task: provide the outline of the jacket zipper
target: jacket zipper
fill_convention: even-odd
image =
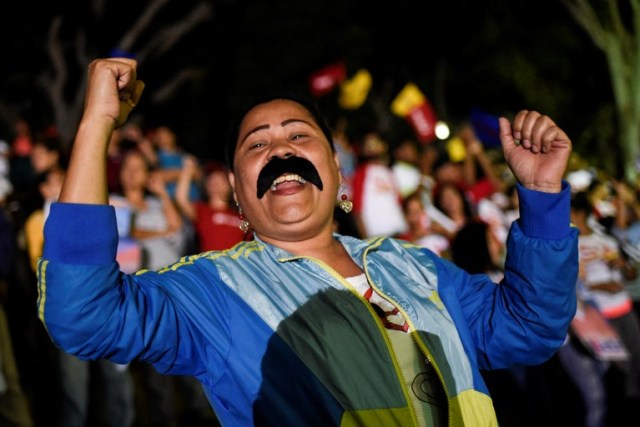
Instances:
[[[279,261],[290,261],[300,259],[304,259],[309,260],[317,264],[327,271],[330,275],[336,279],[363,303],[373,318],[387,346],[387,350],[391,353],[394,366],[396,373],[399,377],[401,387],[412,416],[413,425],[417,427],[420,425],[417,418],[417,412],[414,406],[408,391],[403,373],[398,363],[398,357],[381,320],[370,302],[359,293],[355,289],[346,279],[334,270],[331,266],[320,260],[312,257],[300,256],[296,256],[282,259]],[[368,274],[364,271],[368,281],[369,281]],[[406,318],[406,313],[402,313]],[[441,381],[440,373],[438,372]],[[372,286],[376,290],[378,289]]]
[[[416,344],[425,357],[426,359],[426,363],[431,365],[435,371],[446,395],[447,402],[447,425],[451,426],[451,421],[449,392],[446,385],[444,378],[439,368],[425,343],[420,338],[417,332],[417,329],[405,311],[392,299],[382,292],[369,277],[369,275],[366,260],[367,255],[372,246],[365,248],[362,258],[362,263],[367,280],[369,284],[379,296],[385,299],[396,308],[400,312],[404,319],[409,324],[410,334]]]

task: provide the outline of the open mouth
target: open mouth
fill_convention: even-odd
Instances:
[[[287,174],[275,179],[272,184],[270,188],[271,191],[276,191],[278,185],[284,183],[293,182],[297,182],[301,184],[305,184],[307,181],[299,175],[295,174]]]
[[[300,157],[290,157],[288,158],[276,158],[270,161],[263,169],[258,177],[257,190],[257,197],[261,199],[268,190],[275,191],[279,188],[288,188],[286,186],[303,185],[309,182],[321,190],[323,189],[323,184],[315,167],[310,161]]]

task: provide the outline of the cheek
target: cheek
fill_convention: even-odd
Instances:
[[[237,200],[240,205],[250,203],[251,200],[256,198],[256,194],[255,185],[251,185],[250,179],[242,173],[236,173],[235,178],[235,185],[233,191],[236,196]]]
[[[441,199],[441,204],[443,207],[444,208],[448,210],[452,208],[453,205],[452,200],[448,195],[443,195]]]
[[[329,170],[325,169],[324,171],[319,169],[318,170],[325,186],[329,185],[331,186],[335,186],[336,189],[339,190],[341,179],[340,171],[336,163],[332,160],[330,164]],[[315,167],[318,167],[317,162]]]

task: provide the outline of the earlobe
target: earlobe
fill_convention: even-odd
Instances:
[[[334,152],[333,158],[336,165],[336,169],[338,172],[339,188],[342,188],[344,183],[344,178],[341,171],[340,166],[340,162],[339,157],[337,152]]]
[[[235,177],[234,173],[230,171],[229,173],[228,171],[228,179],[232,189],[235,193]]]
[[[339,156],[337,152],[334,152],[333,157],[335,163],[338,170],[340,170],[340,163]]]
[[[228,171],[228,180],[230,184],[234,201],[237,205],[238,203],[235,188],[235,177],[234,173],[230,171],[229,173]]]

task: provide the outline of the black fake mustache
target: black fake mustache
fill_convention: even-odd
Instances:
[[[323,183],[314,165],[309,160],[299,157],[294,156],[286,158],[281,158],[277,157],[268,162],[259,174],[257,185],[257,196],[260,200],[271,186],[275,179],[287,173],[300,175],[305,180],[315,185],[318,189],[323,190]]]

